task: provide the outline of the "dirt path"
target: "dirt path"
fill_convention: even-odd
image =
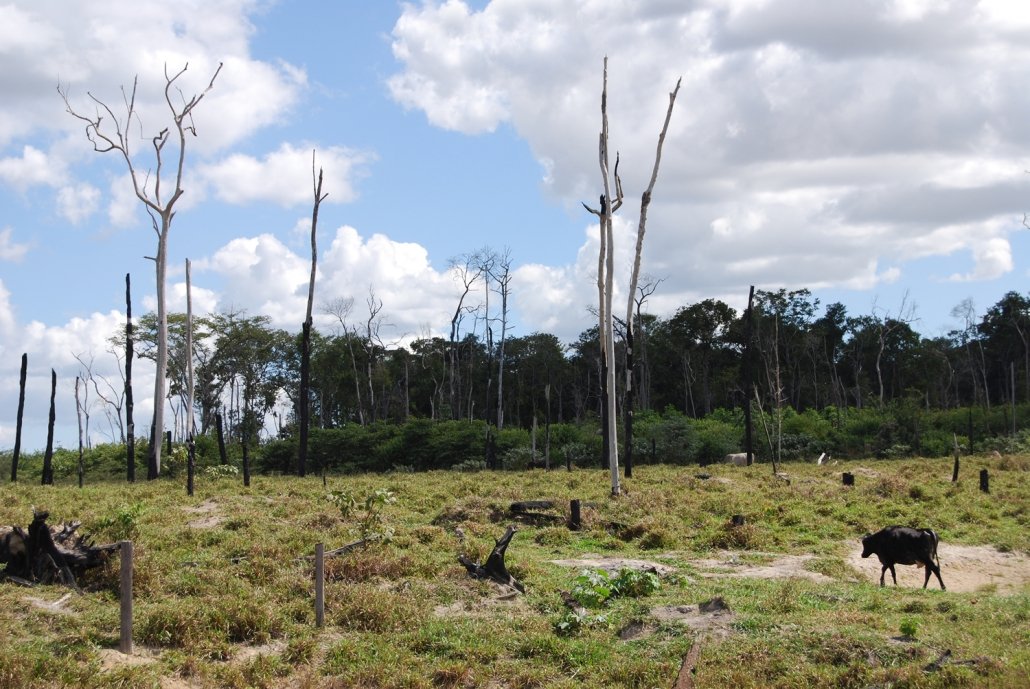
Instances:
[[[1030,558],[1020,554],[1000,552],[992,547],[955,545],[942,543],[938,551],[942,577],[949,591],[960,592],[994,591],[1008,595],[1021,592],[1030,586]],[[855,547],[846,558],[847,564],[862,575],[865,581],[878,582],[882,566],[875,556],[862,560],[859,546]],[[895,569],[899,587],[922,587],[925,570],[921,567],[897,565]],[[938,587],[935,577],[931,575],[929,587]],[[893,585],[888,570],[885,580],[888,585]]]

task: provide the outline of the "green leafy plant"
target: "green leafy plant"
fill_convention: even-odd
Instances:
[[[233,478],[239,476],[239,470],[236,466],[228,464],[223,464],[209,466],[204,468],[204,474],[211,478]]]
[[[661,585],[658,575],[651,571],[644,571],[623,567],[615,577],[603,569],[585,570],[575,579],[571,592],[572,597],[583,607],[599,607],[613,597],[639,597],[649,595],[658,591]]]
[[[592,627],[605,626],[609,624],[608,614],[591,614],[583,610],[566,610],[554,625],[555,631],[559,636],[572,636],[577,634],[584,629]]]
[[[899,630],[904,637],[915,638],[918,631],[918,624],[916,620],[909,618],[904,619],[899,626]]]
[[[93,530],[106,534],[112,541],[131,540],[139,536],[139,519],[146,510],[145,505],[141,502],[130,504],[123,504],[118,507],[113,514],[98,519]]]
[[[383,514],[385,507],[396,502],[396,495],[387,489],[382,488],[372,491],[361,501],[354,493],[344,490],[333,490],[325,497],[339,509],[344,519],[356,518],[357,522],[355,529],[360,538],[367,542],[389,542],[393,538],[394,528],[386,523]]]

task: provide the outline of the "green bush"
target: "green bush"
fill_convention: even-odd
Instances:
[[[726,454],[737,452],[741,446],[742,428],[728,423],[709,418],[696,420],[693,424],[697,434],[697,449],[696,460],[702,465],[722,461]]]

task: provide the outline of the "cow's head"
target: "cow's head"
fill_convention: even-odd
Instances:
[[[861,556],[863,558],[867,558],[874,553],[873,552],[872,534],[866,534],[862,539],[863,550]]]

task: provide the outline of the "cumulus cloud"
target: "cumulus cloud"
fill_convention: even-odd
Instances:
[[[28,252],[28,245],[16,243],[13,238],[13,232],[11,228],[7,227],[0,230],[0,260],[6,261],[17,262],[22,260]]]
[[[58,193],[58,208],[60,215],[74,224],[77,224],[89,217],[96,211],[99,204],[100,192],[97,188],[88,183],[83,183],[73,186],[66,186],[61,188]]]
[[[437,127],[478,135],[507,124],[524,137],[548,173],[545,182],[551,195],[569,205],[597,196],[597,139],[602,57],[609,56],[608,105],[612,148],[619,150],[627,202],[621,212],[634,227],[639,194],[646,185],[669,90],[683,76],[649,216],[643,270],[664,278],[661,302],[675,305],[700,297],[746,293],[746,286],[868,289],[904,279],[907,261],[928,256],[972,256],[972,268],[951,279],[989,280],[1010,272],[1013,262],[1007,237],[1019,229],[1026,196],[1025,161],[1030,154],[1030,128],[1024,115],[1030,102],[1021,84],[1030,66],[1025,13],[1012,3],[859,2],[845,7],[811,0],[610,3],[581,0],[559,3],[493,0],[477,10],[458,0],[407,5],[393,32],[393,51],[403,68],[388,81],[393,98],[403,106],[419,110]],[[579,294],[572,281],[586,278],[579,263],[565,266],[523,266],[522,274],[534,282],[533,295],[520,294],[520,307],[548,324],[560,320],[547,313],[546,294],[562,309],[565,291],[538,288],[539,283],[562,283]],[[615,241],[633,244],[632,230]]]
[[[438,334],[457,304],[460,286],[451,272],[433,269],[425,247],[412,243],[396,242],[381,234],[364,237],[353,227],[345,226],[336,229],[319,259],[316,280],[315,326],[329,329],[338,325],[336,319],[324,313],[321,306],[340,298],[351,298],[355,304],[353,315],[358,321],[367,316],[366,302],[371,294],[383,304],[384,328],[383,336],[398,340],[419,336],[428,329]],[[304,319],[311,258],[299,255],[273,235],[263,234],[255,237],[234,239],[205,259],[194,261],[194,310],[215,311],[238,310],[268,316],[273,326],[296,331]],[[217,282],[220,286],[212,291],[195,286],[206,280]],[[181,286],[176,284],[174,303],[184,300]]]
[[[950,279],[954,281],[963,281],[986,280],[994,279],[1013,270],[1014,266],[1010,242],[1005,238],[995,237],[977,241],[972,248],[974,264],[973,270],[969,273],[952,275]]]
[[[20,156],[0,158],[0,181],[22,191],[31,186],[40,185],[56,186],[66,174],[63,163],[54,159],[31,145],[25,145]]]
[[[312,203],[312,150],[316,152],[315,165],[323,170],[323,193],[328,193],[325,203],[347,203],[356,197],[354,182],[364,171],[364,165],[374,159],[371,154],[334,146],[323,148],[313,145],[294,146],[284,142],[279,148],[260,159],[244,154],[234,154],[220,161],[199,166],[199,175],[214,191],[218,199],[235,204],[244,204],[256,201],[268,201],[285,207]]]

